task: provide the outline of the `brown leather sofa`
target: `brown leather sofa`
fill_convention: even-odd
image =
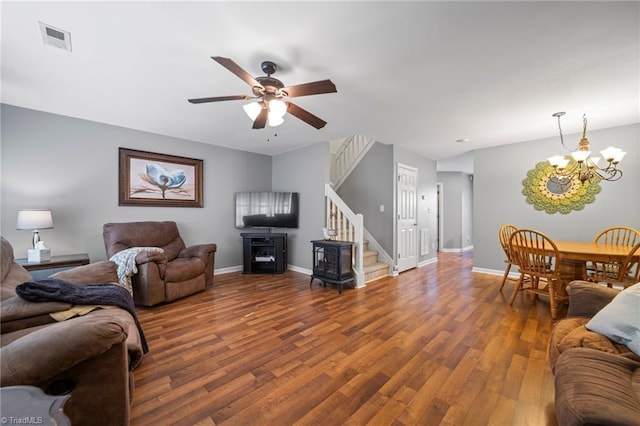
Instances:
[[[164,253],[152,253],[143,251],[136,255],[135,262],[138,270],[131,278],[135,303],[144,306],[151,306],[164,302],[172,301],[198,292],[213,284],[213,274],[216,248],[216,244],[201,244],[187,247],[180,235],[176,223],[172,221],[157,222],[143,221],[144,222],[108,223],[103,226],[103,238],[108,258],[123,250],[139,247],[155,247],[163,249]]]
[[[132,370],[142,362],[143,348],[135,321],[130,313],[117,307],[99,308],[80,316],[58,322],[49,315],[69,310],[72,304],[54,301],[35,303],[27,301],[16,295],[16,286],[31,279],[30,274],[14,261],[13,249],[8,240],[1,238],[0,325],[0,386],[34,386],[51,395],[71,394],[63,407],[63,411],[73,425],[128,425],[134,385]],[[75,284],[98,284],[119,282],[114,262],[103,261],[60,272],[51,276]]]
[[[573,281],[568,285],[569,305],[567,317],[557,321],[552,330],[549,347],[549,359],[555,382],[555,407],[559,426],[598,425],[640,425],[640,357],[632,352],[627,346],[613,341],[601,334],[587,329],[586,326],[593,316],[607,306],[620,291],[585,281]]]

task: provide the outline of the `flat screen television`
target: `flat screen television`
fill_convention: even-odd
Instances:
[[[253,191],[249,192],[239,192],[235,193],[235,228],[298,228],[299,214],[299,194],[295,192],[280,192]]]

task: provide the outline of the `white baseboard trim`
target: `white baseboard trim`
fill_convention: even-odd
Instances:
[[[502,276],[504,275],[504,270],[497,270],[482,268],[473,267],[471,272],[475,272],[493,275]],[[510,272],[507,277],[511,278],[518,279],[520,275],[519,273],[515,272]]]
[[[244,268],[243,269],[243,265],[239,265],[235,266],[225,268],[214,269],[214,275],[220,275],[237,272],[242,272]],[[308,269],[291,265],[287,265],[287,269],[290,270],[308,275],[312,275],[312,271]]]
[[[299,267],[294,265],[288,265],[287,268],[289,270],[300,273],[308,275],[312,275],[313,271],[306,268]]]
[[[435,258],[428,259],[418,263],[417,266],[417,267],[421,267],[438,262],[438,261],[437,257],[433,257]]]
[[[473,250],[474,246],[472,245],[461,248],[443,248],[439,250],[442,252],[448,252],[459,253],[468,251]]]
[[[239,272],[243,271],[243,267],[242,265],[238,265],[236,266],[228,267],[226,268],[214,269],[214,275],[221,275],[235,272]]]

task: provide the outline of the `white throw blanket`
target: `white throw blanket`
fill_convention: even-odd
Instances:
[[[132,247],[118,252],[112,256],[109,260],[112,261],[118,265],[118,271],[117,271],[121,286],[124,286],[133,296],[133,292],[131,280],[132,275],[138,272],[137,266],[135,260],[138,254],[142,252],[153,253],[164,253],[164,249],[157,247]]]

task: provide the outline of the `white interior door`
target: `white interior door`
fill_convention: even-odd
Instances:
[[[398,163],[397,170],[397,255],[398,272],[400,272],[417,267],[417,179],[418,173],[417,169]]]

